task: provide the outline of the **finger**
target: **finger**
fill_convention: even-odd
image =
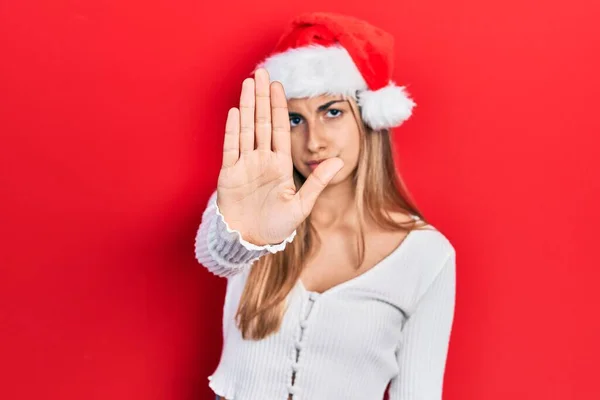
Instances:
[[[239,158],[240,136],[240,114],[238,108],[231,108],[228,113],[225,130],[223,149],[223,155],[222,168],[227,168],[235,165]]]
[[[256,106],[255,133],[256,131],[256,145],[257,149],[271,150],[271,131],[272,127],[271,122],[271,104],[269,87],[270,87],[269,75],[266,69],[260,68],[255,73]]]
[[[290,127],[288,107],[285,92],[282,84],[276,81],[270,85],[273,128],[272,137],[272,147],[274,152],[280,152],[291,156],[291,150]]]
[[[335,157],[323,161],[308,177],[295,196],[300,203],[301,210],[304,217],[308,216],[312,210],[317,199],[323,190],[344,165],[344,161],[339,158]]]
[[[255,83],[253,78],[246,78],[242,85],[242,90],[240,98],[240,154],[254,150],[254,119],[255,97]]]

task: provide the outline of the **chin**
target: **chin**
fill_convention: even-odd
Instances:
[[[328,185],[329,186],[336,185],[346,181],[346,180],[351,179],[351,174],[346,173],[345,167],[343,167],[333,178]]]

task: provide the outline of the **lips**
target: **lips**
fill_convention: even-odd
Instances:
[[[325,159],[321,159],[323,160],[310,161],[306,163],[312,172],[313,171],[314,171],[322,161],[326,160]]]
[[[315,160],[307,162],[308,165],[317,165],[321,162],[325,160],[326,159],[323,159],[319,160]]]

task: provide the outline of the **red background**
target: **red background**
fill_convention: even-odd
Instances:
[[[0,202],[0,399],[211,399],[206,380],[217,364],[221,343],[221,311],[225,281],[211,275],[193,259],[193,240],[204,206],[217,181],[227,109],[236,104],[241,82],[256,62],[270,50],[287,20],[299,12],[313,10],[339,11],[367,19],[396,35],[396,81],[407,85],[418,104],[413,118],[396,133],[402,174],[426,216],[453,241],[458,253],[457,307],[446,376],[445,399],[476,400],[534,399],[599,400],[598,373],[600,326],[598,319],[599,160],[600,32],[598,3],[591,0],[556,1],[510,0],[495,1],[391,0],[352,4],[346,1],[247,2],[72,0],[22,0],[0,3]]]

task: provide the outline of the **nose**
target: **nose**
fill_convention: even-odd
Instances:
[[[318,120],[308,126],[307,139],[307,147],[310,152],[315,153],[319,152],[326,147],[327,139],[326,130],[322,123]]]

